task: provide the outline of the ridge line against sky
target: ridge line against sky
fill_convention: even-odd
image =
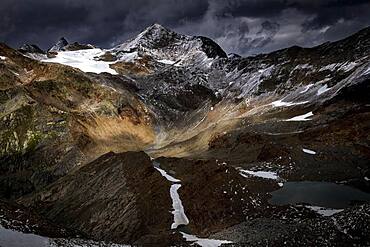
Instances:
[[[212,38],[228,53],[234,52],[243,55],[250,55],[267,52],[295,45],[310,47],[329,41],[337,40],[350,35],[365,27],[370,26],[370,1],[366,0],[347,1],[343,0],[217,0],[158,0],[154,1],[144,0],[129,1],[125,0],[60,0],[56,1],[40,0],[0,0],[0,40],[14,47],[18,47],[24,43],[34,43],[45,49],[53,45],[60,37],[64,36],[70,41],[77,41],[83,43],[89,43],[102,47],[109,48],[133,37],[142,30],[153,23],[158,23],[177,32],[190,35],[200,35]]]

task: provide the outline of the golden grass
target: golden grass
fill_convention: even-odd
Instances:
[[[82,125],[85,133],[95,145],[86,150],[91,155],[96,157],[111,151],[119,153],[119,152],[134,151],[139,151],[143,150],[150,145],[152,145],[155,139],[155,134],[153,129],[150,125],[143,123],[139,123],[139,124],[131,122],[128,118],[95,116],[87,121],[79,121],[80,125]]]

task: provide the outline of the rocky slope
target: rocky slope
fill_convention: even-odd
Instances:
[[[20,200],[21,204],[32,205],[37,208],[40,213],[45,215],[55,222],[73,229],[78,229],[82,232],[89,233],[96,240],[111,240],[126,243],[142,242],[153,235],[157,235],[156,243],[164,241],[158,238],[161,234],[165,235],[172,220],[168,211],[170,207],[169,183],[162,179],[161,175],[155,170],[148,156],[143,153],[135,153],[129,152],[121,154],[108,153],[95,160],[91,163],[73,171],[55,183],[47,190],[41,192],[29,199],[27,198]]]
[[[369,86],[370,78],[370,28],[365,29],[343,40],[310,48],[293,47],[251,57],[229,56],[214,42],[208,38],[186,36],[154,24],[132,39],[110,49],[103,49],[88,45],[67,42],[64,38],[46,52],[33,45],[24,45],[18,51],[0,43],[0,198],[7,201],[0,208],[9,208],[8,203],[29,206],[38,217],[39,221],[51,222],[56,229],[67,229],[67,234],[55,236],[44,229],[32,231],[48,237],[75,238],[77,233],[86,238],[98,241],[111,241],[122,244],[186,245],[190,243],[219,245],[231,241],[240,245],[258,245],[263,242],[272,245],[289,245],[306,244],[323,246],[356,244],[361,245],[369,244],[368,229],[363,225],[369,214],[366,194],[354,208],[331,208],[302,201],[297,204],[274,205],[271,201],[272,193],[291,181],[325,181],[370,192],[370,136]],[[171,230],[172,212],[176,212],[188,218],[187,224]],[[152,163],[158,163],[161,169],[155,169]],[[323,212],[336,214],[322,216]]]

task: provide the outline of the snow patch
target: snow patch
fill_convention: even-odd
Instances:
[[[305,114],[301,115],[285,120],[286,121],[309,121],[312,120],[307,118],[310,117],[314,115],[312,112],[312,111]]]
[[[7,58],[4,56],[0,56],[0,60],[5,60]]]
[[[186,215],[185,216],[184,208],[182,204],[182,202],[178,193],[178,189],[182,186],[178,183],[181,182],[181,181],[167,174],[167,172],[160,168],[159,169],[159,165],[157,162],[153,162],[154,166],[155,164],[155,169],[157,169],[161,174],[164,177],[169,181],[173,183],[170,188],[170,194],[172,201],[172,205],[173,209],[172,213],[174,216],[174,221],[171,226],[171,229],[175,229],[180,225],[185,225],[189,224],[189,221]]]
[[[329,88],[326,84],[324,85],[318,89],[317,94],[318,95],[320,95],[327,91],[331,89],[332,88]]]
[[[166,59],[162,59],[160,60],[157,61],[164,64],[172,65],[176,63],[175,61]]]
[[[153,167],[156,169],[160,172],[163,177],[164,177],[169,181],[173,183],[177,183],[181,182],[181,181],[175,178],[170,175],[165,171],[162,169],[158,167]]]
[[[269,67],[262,69],[243,75],[242,79],[245,80],[242,87],[241,88],[242,91],[238,98],[244,98],[249,94],[253,93],[253,91],[257,90],[260,83],[261,83],[262,79],[262,78],[266,78],[270,76],[272,73],[274,69],[274,65],[269,66]]]
[[[315,84],[308,84],[310,85],[306,85],[304,89],[300,92],[300,94],[305,93]]]
[[[138,52],[133,52],[129,53],[126,53],[120,54],[119,61],[130,62],[132,62],[139,57]]]
[[[302,148],[302,151],[308,154],[316,155],[315,154],[317,153],[315,151],[308,149]]]
[[[169,181],[173,183],[170,189],[170,194],[172,201],[173,210],[172,213],[174,216],[174,221],[171,226],[171,229],[176,229],[180,225],[188,225],[189,221],[184,211],[184,206],[183,208],[182,202],[178,193],[178,189],[182,186],[178,183],[181,181],[167,174],[167,172],[160,168],[158,162],[153,161],[154,168],[158,170],[161,174],[163,176]],[[233,243],[225,240],[218,240],[202,238],[199,238],[193,235],[188,234],[180,232],[187,241],[191,241],[196,243],[201,246],[208,247],[219,246],[224,243]]]
[[[308,208],[314,211],[323,216],[328,217],[329,217],[335,214],[343,211],[345,209],[335,209],[327,208],[316,206],[305,206]]]
[[[343,72],[348,72],[350,71],[358,65],[356,62],[347,62],[343,64],[340,68],[340,70],[345,71]]]
[[[81,70],[84,72],[89,72],[98,73],[106,72],[112,74],[118,74],[117,72],[109,67],[109,65],[115,62],[108,62],[96,60],[106,52],[101,49],[85,49],[87,50],[67,51],[62,51],[57,53],[56,57],[40,60],[44,62],[54,63],[58,63],[70,66]]]
[[[370,67],[368,68],[367,69],[364,73],[364,75],[370,74]]]
[[[315,83],[318,85],[319,84],[323,84],[331,80],[331,77],[327,78],[326,78]]]
[[[172,184],[170,190],[170,195],[172,199],[172,205],[174,209],[172,212],[172,213],[174,216],[174,221],[171,226],[171,229],[175,229],[180,225],[185,225],[189,224],[189,221],[186,215],[185,214],[183,205],[178,193],[178,190],[181,186],[181,184]]]
[[[276,100],[278,101],[275,101],[269,104],[272,105],[275,107],[281,107],[288,106],[299,105],[306,104],[310,101],[294,102],[285,102],[281,100]]]
[[[228,244],[233,242],[226,240],[217,240],[213,239],[199,238],[193,235],[188,234],[181,232],[181,233],[186,240],[187,241],[191,242],[195,242],[198,245],[204,247],[215,247],[219,246],[223,244]]]
[[[249,175],[256,176],[254,177],[259,177],[263,178],[268,179],[278,180],[279,178],[276,172],[266,171],[253,171],[249,170],[239,169],[240,173],[239,174],[244,177],[249,177],[247,176]],[[247,173],[248,175],[246,175]]]

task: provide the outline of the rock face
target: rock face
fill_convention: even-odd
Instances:
[[[234,236],[238,242],[243,243],[243,246],[260,246],[266,243],[276,246],[289,246],[306,245],[308,244],[318,246],[346,246],[350,245],[367,246],[369,242],[368,234],[370,229],[365,222],[369,220],[368,214],[369,210],[368,205],[357,206],[329,218],[328,217],[319,219],[308,217],[301,219],[296,218],[295,222],[288,222],[284,220],[278,219],[271,220],[263,218],[242,223],[217,234],[212,235],[213,238],[221,238],[227,236]],[[267,227],[268,231],[260,230]],[[351,223],[356,222],[355,225]]]
[[[88,44],[88,45],[77,43],[79,42],[76,42],[70,43],[63,37],[59,39],[57,43],[48,50],[48,53],[53,53],[63,51],[74,51],[88,49],[92,49],[95,47],[93,46]]]
[[[150,114],[146,108],[138,99],[129,83],[121,79],[112,80],[108,83],[117,83],[117,90],[110,87],[103,78],[98,82],[95,78],[66,66],[41,63],[24,56],[2,44],[1,49],[3,55],[10,59],[2,62],[0,79],[1,91],[1,158],[1,169],[0,180],[2,197],[9,198],[14,198],[41,188],[67,173],[74,167],[96,158],[109,151],[125,151],[141,150],[142,145],[133,140],[149,144],[154,137],[152,128],[150,124]],[[106,145],[112,146],[107,150]],[[118,147],[114,150],[113,146]]]
[[[54,46],[53,46],[47,51],[50,52],[56,52],[65,50],[64,48],[69,44],[67,40],[63,37],[61,37]]]
[[[267,236],[269,245],[292,244],[325,245],[324,241],[316,241],[317,229],[332,236],[328,246],[340,243],[366,245],[369,241],[361,227],[362,221],[353,224],[353,236],[343,231],[330,218],[326,218],[304,205],[273,205],[269,203],[270,193],[289,181],[315,181],[340,182],[369,192],[370,126],[369,96],[370,68],[370,28],[365,29],[345,39],[311,48],[292,47],[267,54],[245,57],[232,54],[228,55],[214,42],[208,38],[187,36],[155,24],[140,32],[136,37],[110,49],[103,49],[77,43],[69,43],[63,38],[44,55],[35,46],[26,46],[17,51],[0,43],[0,198],[30,206],[44,218],[66,228],[82,233],[92,239],[128,243],[164,245],[185,243],[181,233],[194,234],[195,238],[212,236],[248,245],[258,245]],[[167,173],[182,182],[178,193],[189,221],[189,225],[170,230],[173,219],[171,204],[170,183],[156,171],[147,155],[156,160]],[[359,217],[351,207],[335,215],[344,222]],[[263,39],[268,39],[279,28],[266,24],[265,29],[260,35]],[[358,206],[365,216],[368,207],[367,203]],[[251,229],[262,233],[254,238]],[[291,242],[286,233],[292,232]]]
[[[176,61],[176,60],[181,59],[181,56],[187,57],[193,55],[190,53],[200,52],[205,53],[207,57],[211,58],[222,57],[226,57],[226,53],[222,50],[220,46],[210,39],[205,37],[192,37],[176,33],[158,24],[154,24],[141,32],[137,37],[114,48],[113,50],[117,52],[122,52],[141,51],[151,53],[158,58],[170,58]]]
[[[45,52],[36,45],[32,44],[25,44],[21,46],[18,50],[23,53],[32,53],[45,54]]]
[[[74,170],[66,176],[59,180],[46,190],[41,192],[30,198],[23,199],[22,203],[37,209],[42,214],[54,222],[82,232],[94,239],[112,240],[117,242],[132,243],[143,240],[150,235],[165,235],[171,223],[171,215],[167,213],[171,209],[169,192],[170,185],[154,168],[149,158],[144,152],[139,153],[130,153],[118,154],[108,153],[79,169]]]

